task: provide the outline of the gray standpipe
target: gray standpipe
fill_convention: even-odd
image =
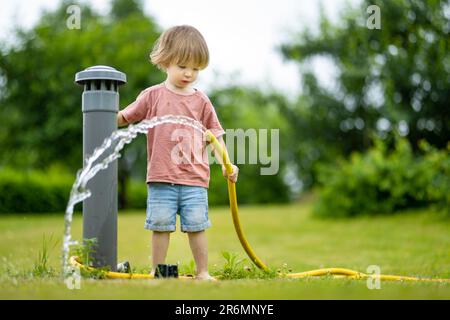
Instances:
[[[101,145],[105,138],[110,136],[117,128],[117,114],[119,110],[119,99],[118,86],[126,83],[126,75],[112,67],[104,66],[94,66],[75,74],[75,82],[84,86],[82,98],[83,126],[83,159],[87,158],[94,150]],[[112,271],[116,271],[117,260],[117,160],[110,164],[108,168],[100,171],[88,182],[87,187],[91,192],[91,197],[83,201],[83,239],[96,239],[96,245],[92,254],[94,267],[100,267],[109,266]]]

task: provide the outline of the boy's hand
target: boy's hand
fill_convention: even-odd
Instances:
[[[128,124],[128,123],[125,119],[120,111],[117,114],[117,126],[120,127]]]
[[[239,169],[237,166],[233,165],[232,166],[233,170],[232,174],[228,175],[227,174],[226,169],[224,165],[222,165],[222,172],[224,177],[229,179],[231,181],[235,183],[237,181]]]

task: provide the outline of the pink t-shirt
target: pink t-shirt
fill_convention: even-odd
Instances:
[[[200,132],[188,126],[179,124],[165,123],[149,129],[147,136],[147,182],[166,182],[185,185],[209,187],[210,172],[204,137]],[[163,83],[148,88],[141,92],[135,101],[121,111],[123,117],[129,123],[134,123],[146,119],[150,119],[156,116],[173,115],[183,115],[199,121],[217,137],[225,133],[218,119],[213,106],[208,97],[197,89],[193,94],[187,95],[178,94],[170,90]]]

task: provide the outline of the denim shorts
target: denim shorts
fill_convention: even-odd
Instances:
[[[210,227],[211,223],[208,217],[208,197],[207,188],[196,186],[191,186],[168,183],[152,182],[148,183],[147,212],[146,219],[144,227],[149,230],[165,232],[172,232],[176,230],[176,218],[177,212],[180,216],[181,232],[198,232]]]

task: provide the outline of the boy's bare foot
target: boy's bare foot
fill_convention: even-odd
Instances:
[[[208,281],[212,281],[214,282],[219,281],[214,277],[213,277],[207,273],[203,274],[200,274],[195,277],[196,280]]]

